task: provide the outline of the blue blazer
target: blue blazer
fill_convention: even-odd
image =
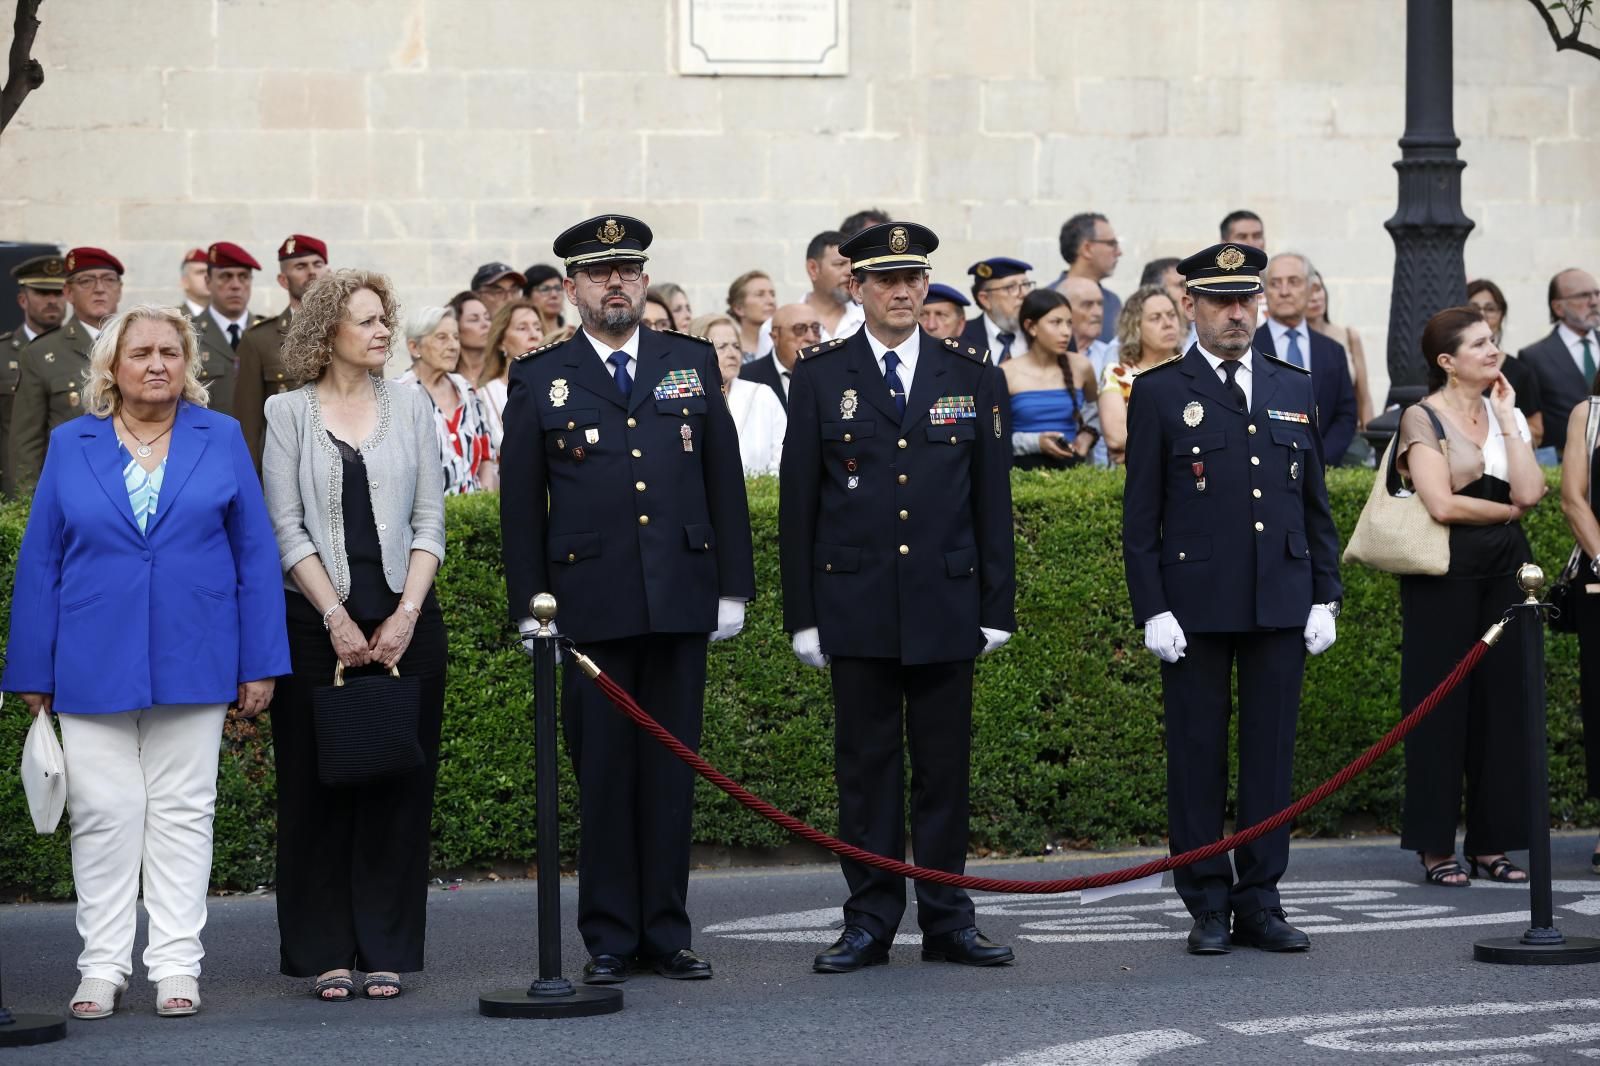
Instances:
[[[1353,442],[1356,430],[1356,408],[1354,391],[1345,347],[1332,339],[1307,327],[1310,343],[1311,375],[1319,421],[1319,430],[1324,460],[1327,465],[1338,465]],[[1254,350],[1277,356],[1270,326],[1264,324],[1259,327],[1254,339]]]
[[[122,473],[116,434],[109,419],[83,415],[54,429],[17,562],[6,667],[0,686],[6,691],[53,693],[57,713],[110,714],[163,704],[232,703],[240,683],[289,673],[283,577],[275,538],[253,463],[236,420],[180,401],[158,505],[143,534],[135,521]]]

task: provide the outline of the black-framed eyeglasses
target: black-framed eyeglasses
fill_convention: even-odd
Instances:
[[[821,336],[822,328],[820,323],[796,323],[790,325],[788,328],[791,335],[797,338],[804,337],[810,335]]]
[[[562,292],[563,287],[560,281],[553,281],[555,280],[538,285],[532,289],[531,293],[539,295],[553,295]]]
[[[1014,296],[1020,293],[1025,295],[1033,291],[1036,287],[1036,282],[1029,280],[1024,280],[994,285],[982,290],[986,293],[996,293],[1005,295],[1009,297]]]
[[[634,282],[639,280],[643,273],[642,265],[637,263],[608,263],[583,267],[578,270],[593,284],[602,285],[608,283],[614,272],[623,282]]]
[[[508,286],[495,285],[487,286],[477,291],[483,294],[504,297],[519,295],[521,290],[518,286],[513,284]]]

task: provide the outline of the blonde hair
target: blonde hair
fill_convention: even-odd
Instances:
[[[122,406],[122,397],[115,381],[115,373],[128,327],[137,321],[146,320],[165,323],[176,331],[184,357],[184,376],[182,398],[201,406],[209,404],[209,392],[197,377],[200,357],[196,333],[187,316],[174,308],[148,304],[143,304],[110,318],[103,325],[90,351],[90,364],[85,381],[85,410],[96,417],[105,418],[117,414]]]
[[[1142,343],[1142,319],[1146,302],[1159,295],[1171,302],[1171,296],[1163,286],[1149,285],[1138,289],[1125,300],[1117,321],[1117,338],[1119,342],[1118,364],[1129,367],[1136,367],[1144,358]],[[1174,310],[1179,312],[1179,323],[1182,327],[1182,311],[1175,306]]]
[[[740,332],[738,325],[727,313],[708,313],[697,316],[691,321],[688,331],[692,336],[709,339],[709,331],[711,327],[720,324],[725,325],[733,329],[736,335]]]
[[[504,375],[511,359],[524,353],[506,353],[501,350],[515,313],[522,310],[532,311],[539,325],[541,336],[541,344],[546,343],[543,337],[544,321],[537,304],[532,298],[523,297],[507,301],[493,315],[487,336],[482,373],[479,381],[473,384],[481,386],[498,379]]]
[[[770,275],[761,270],[750,270],[738,276],[730,285],[728,292],[728,309],[726,314],[736,322],[743,323],[737,306],[744,301],[747,289],[751,283],[758,279],[771,280]]]
[[[378,297],[382,306],[381,322],[389,331],[391,344],[404,337],[400,326],[401,310],[392,283],[385,275],[372,271],[344,268],[328,271],[311,286],[302,297],[300,308],[294,314],[282,347],[282,360],[287,374],[306,382],[320,379],[332,359],[334,338],[344,318],[349,301],[357,291],[368,290]]]

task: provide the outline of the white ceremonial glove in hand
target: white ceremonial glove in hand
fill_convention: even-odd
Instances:
[[[984,646],[980,655],[987,655],[997,650],[1005,644],[1012,636],[1011,632],[984,627],[980,627],[984,642]]]
[[[1336,639],[1336,629],[1335,618],[1325,605],[1312,605],[1303,634],[1306,648],[1310,655],[1318,655],[1334,644]]]
[[[1175,663],[1184,656],[1187,645],[1186,637],[1172,612],[1164,612],[1149,619],[1145,624],[1145,646],[1165,662]]]
[[[743,630],[745,615],[745,602],[738,598],[719,598],[717,628],[710,636],[710,642],[721,641],[738,635]]]
[[[795,632],[791,642],[796,656],[805,664],[819,669],[827,666],[831,660],[821,651],[819,630],[816,626]]]
[[[539,621],[531,617],[520,619],[518,626],[521,637],[521,645],[524,652],[530,659],[534,657],[536,646],[535,636],[541,628]],[[557,624],[553,620],[550,624],[550,630],[553,635],[560,636]],[[562,661],[562,657],[558,646],[556,651],[555,660],[558,664]]]

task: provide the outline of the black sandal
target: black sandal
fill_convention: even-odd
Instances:
[[[1471,865],[1473,877],[1479,877],[1480,871],[1485,878],[1494,882],[1516,884],[1526,884],[1528,880],[1527,873],[1504,856],[1487,863],[1481,864],[1478,858],[1468,856],[1468,861]],[[1513,874],[1521,874],[1521,877],[1514,877]]]
[[[317,980],[310,991],[312,996],[322,1002],[348,1002],[353,1000],[355,987],[353,979],[349,976],[336,976]],[[345,994],[338,996],[331,996],[324,993],[336,990],[343,990]]]
[[[377,977],[370,974],[363,980],[362,989],[364,997],[370,1000],[384,1001],[399,998],[404,992],[397,973],[394,977]],[[396,990],[391,994],[375,994],[374,990],[379,988],[392,988]]]
[[[1419,852],[1419,859],[1424,865],[1426,883],[1449,888],[1470,887],[1470,882],[1467,873],[1453,855],[1430,866],[1426,864],[1424,854]],[[1461,880],[1448,880],[1459,876]]]

